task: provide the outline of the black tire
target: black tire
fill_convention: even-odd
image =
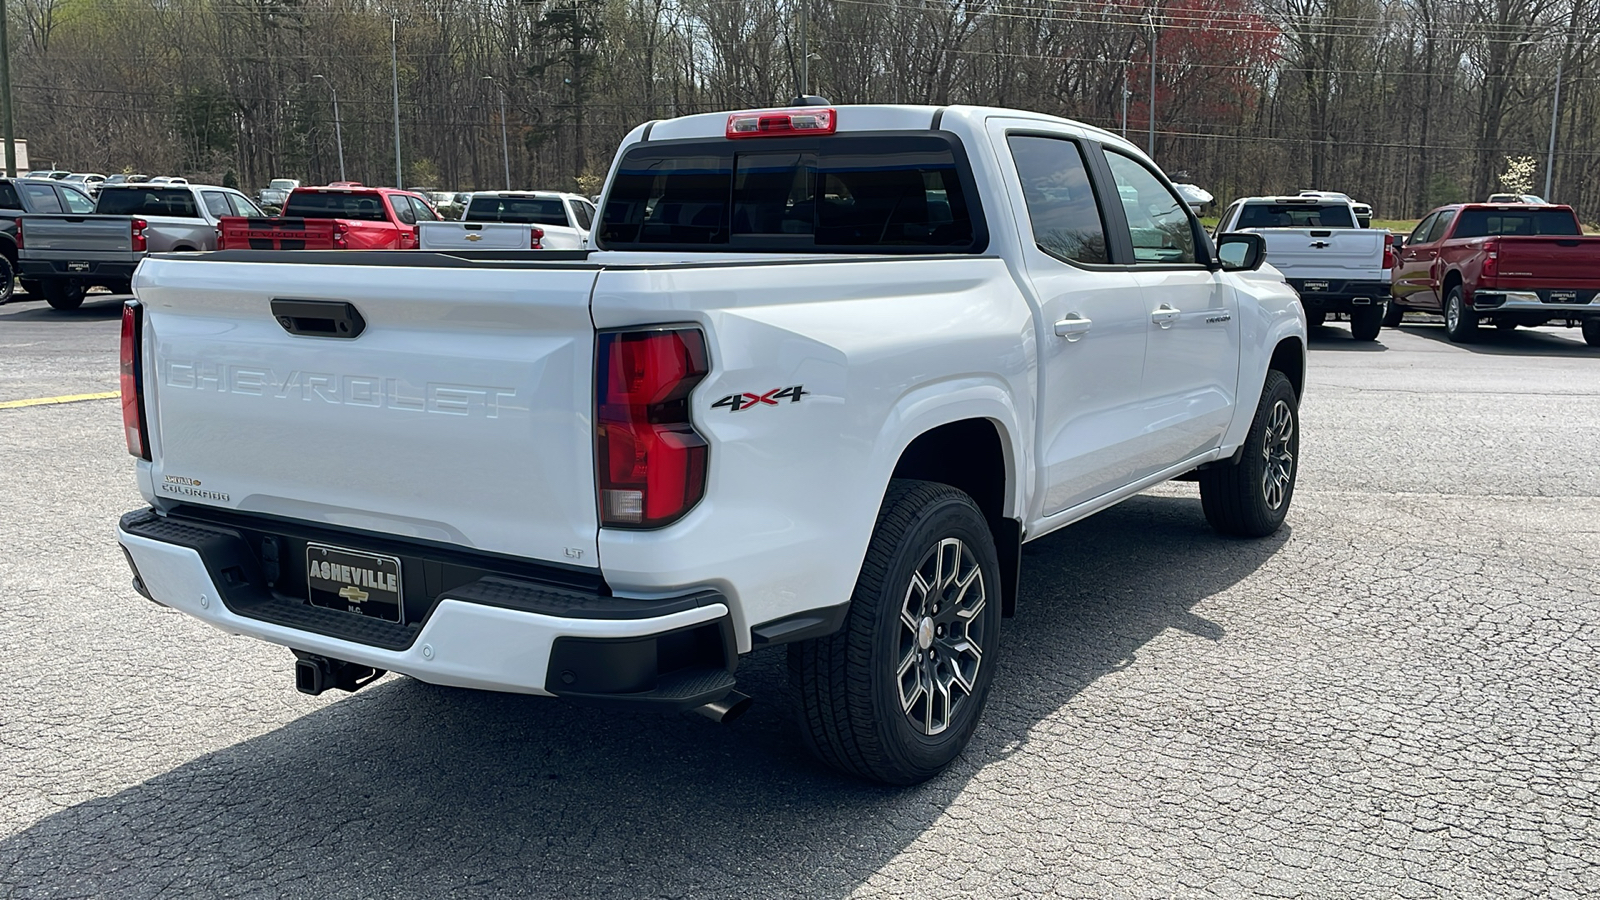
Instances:
[[[1199,484],[1203,509],[1208,522],[1220,534],[1248,537],[1264,537],[1277,531],[1287,516],[1297,478],[1299,437],[1298,404],[1292,385],[1282,372],[1270,370],[1239,460],[1235,463],[1224,463],[1199,471]],[[1281,432],[1286,413],[1287,436]]]
[[[1325,311],[1317,311],[1315,312],[1307,312],[1307,320],[1308,328],[1314,329],[1322,327],[1325,324],[1327,315]]]
[[[42,294],[42,288],[40,283],[37,279],[19,278],[17,281],[18,286],[33,300],[41,299]]]
[[[1587,344],[1592,347],[1600,347],[1600,319],[1594,318],[1583,320],[1581,327],[1582,334]]]
[[[789,646],[789,679],[797,698],[800,731],[807,746],[820,760],[847,773],[895,785],[912,785],[937,775],[959,755],[969,741],[986,702],[997,659],[1001,602],[998,557],[985,518],[968,495],[945,484],[895,479],[886,493],[852,598],[845,625],[833,635]],[[941,685],[948,702],[936,702],[935,684]],[[918,578],[924,586],[931,579],[938,590],[918,590]]]
[[[1479,321],[1479,317],[1476,311],[1467,307],[1464,302],[1464,292],[1459,284],[1452,287],[1446,297],[1443,310],[1447,336],[1454,343],[1467,343],[1476,340]]]
[[[1373,306],[1369,307],[1359,307],[1351,311],[1351,334],[1355,340],[1364,342],[1376,340],[1381,330],[1385,312],[1385,306]]]
[[[86,289],[78,283],[61,280],[50,280],[43,285],[46,300],[52,308],[62,311],[76,310],[82,303],[86,294]]]
[[[12,300],[15,293],[15,267],[12,261],[4,256],[0,256],[0,306]]]
[[[1385,312],[1382,323],[1384,327],[1397,328],[1402,324],[1403,318],[1405,311],[1392,297],[1387,303]]]

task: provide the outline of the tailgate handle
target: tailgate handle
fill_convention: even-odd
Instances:
[[[483,227],[481,223],[465,223],[464,228],[469,231],[481,231]]]
[[[272,299],[271,310],[278,323],[289,333],[294,335],[339,338],[354,338],[361,334],[365,327],[365,320],[351,303],[340,301]]]

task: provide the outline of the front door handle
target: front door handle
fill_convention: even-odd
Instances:
[[[1181,311],[1166,303],[1162,303],[1151,315],[1151,320],[1164,329],[1169,329],[1179,315]]]
[[[1074,312],[1069,314],[1064,318],[1054,324],[1055,335],[1066,338],[1067,342],[1075,342],[1087,334],[1092,326],[1092,321],[1078,313]]]

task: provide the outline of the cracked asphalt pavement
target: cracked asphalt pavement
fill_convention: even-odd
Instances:
[[[997,685],[973,745],[947,774],[920,787],[894,791],[843,778],[809,760],[790,721],[781,651],[753,655],[740,670],[755,709],[728,727],[694,717],[608,712],[548,700],[438,688],[391,675],[358,694],[297,695],[288,651],[219,632],[137,597],[112,534],[118,515],[139,505],[114,399],[0,410],[0,647],[0,895],[8,897],[1016,897],[1588,898],[1600,891],[1600,746],[1595,707],[1600,670],[1600,354],[1560,328],[1489,335],[1473,348],[1446,343],[1439,325],[1420,323],[1356,345],[1341,324],[1315,331],[1303,418],[1302,473],[1287,527],[1266,541],[1223,540],[1207,530],[1191,483],[1168,484],[1027,547],[1020,615],[1005,623]],[[118,303],[94,297],[72,315],[29,302],[0,308],[0,401],[115,390]]]

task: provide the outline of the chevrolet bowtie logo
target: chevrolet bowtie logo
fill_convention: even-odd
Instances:
[[[482,240],[482,235],[478,234],[467,234],[465,237],[466,240],[475,242]]]
[[[355,586],[351,585],[345,587],[339,591],[339,596],[349,601],[359,603],[363,602],[369,598],[369,593]]]

